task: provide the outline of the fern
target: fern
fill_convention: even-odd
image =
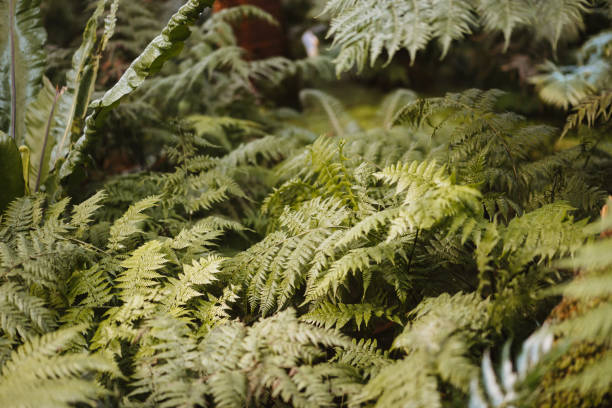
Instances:
[[[119,1],[92,1],[92,12],[64,94],[47,86],[32,108],[29,149],[22,148],[29,188],[41,174],[40,192],[13,201],[0,219],[0,402],[6,406],[85,405],[138,407],[265,406],[403,406],[428,407],[461,406],[479,395],[478,375],[482,370],[488,397],[480,396],[482,406],[542,402],[552,381],[556,392],[579,392],[602,398],[609,389],[609,221],[605,217],[601,229],[586,225],[611,187],[606,175],[611,163],[605,136],[609,111],[605,94],[578,107],[568,126],[597,125],[597,130],[580,129],[580,140],[565,149],[555,129],[500,109],[502,92],[473,90],[424,99],[407,89],[396,90],[384,99],[378,113],[379,126],[358,125],[338,98],[308,87],[299,94],[306,114],[318,107],[331,125],[322,137],[297,126],[297,112],[272,109],[268,92],[288,80],[328,79],[332,65],[326,57],[295,61],[282,57],[250,62],[238,46],[232,27],[251,16],[274,24],[271,16],[250,5],[199,15],[210,2],[190,0],[150,44],[151,30],[142,27],[170,4],[134,2],[121,9]],[[554,45],[579,33],[591,4],[583,0],[505,1],[392,0],[387,2],[334,0],[327,3],[340,71],[388,60],[405,48],[412,58],[435,40],[443,53],[472,32],[501,33],[506,48],[516,31],[529,30]],[[533,359],[511,368],[509,345],[502,354],[502,374],[494,373],[487,348],[497,349],[508,336],[522,336],[540,323],[553,304],[540,293],[553,287],[552,293],[575,299],[580,309],[571,319],[551,323],[551,331],[573,345],[595,344],[600,361],[589,361],[582,372],[554,382],[557,368],[545,367],[534,375]],[[143,159],[130,173],[99,179],[95,168],[84,168],[87,192],[103,183],[105,189],[71,206],[65,192],[79,192],[80,176],[62,180],[83,153],[112,150],[101,138],[106,115],[120,102],[127,102],[104,131],[114,147],[119,134]],[[585,44],[572,71],[554,67],[564,75],[585,82],[584,94],[597,92],[607,73],[608,40],[602,35]],[[137,58],[115,86],[90,105],[103,49],[114,51],[120,66],[131,53]],[[23,173],[17,146],[2,132],[0,159]],[[36,145],[44,119],[49,119],[50,146]],[[580,277],[559,288],[571,269],[581,269]],[[162,63],[184,46],[184,53],[162,69]],[[601,68],[599,79],[585,75],[593,67]],[[147,51],[139,56],[135,50],[147,44]],[[193,23],[191,43],[184,42]]]
[[[442,406],[441,398],[437,391],[439,382],[445,381],[460,389],[467,389],[470,380],[477,369],[468,356],[470,347],[482,340],[478,336],[487,329],[487,316],[488,302],[479,300],[475,295],[465,295],[460,293],[453,296],[444,295],[423,301],[412,313],[414,320],[394,342],[394,347],[402,349],[408,354],[405,358],[386,367],[364,387],[362,393],[356,396],[355,402],[365,402],[369,400],[376,400],[376,406],[390,406],[411,404],[417,407]]]
[[[573,112],[568,116],[563,131],[563,135],[567,134],[568,131],[586,122],[586,126],[593,127],[599,119],[604,122],[608,122],[612,116],[612,92],[603,92],[596,96],[595,96],[582,99],[580,103],[573,108]]]
[[[507,49],[512,33],[518,29],[525,28],[533,29],[538,37],[547,40],[555,51],[560,38],[574,38],[584,26],[583,14],[589,11],[589,3],[585,0],[550,0],[534,2],[520,0],[497,2],[482,0],[476,2],[437,0],[395,0],[386,2],[343,0],[330,0],[322,13],[333,16],[328,34],[333,40],[333,44],[340,47],[340,53],[335,59],[337,74],[356,66],[361,72],[369,60],[372,66],[386,52],[387,64],[400,49],[407,49],[413,62],[416,57],[416,53],[426,47],[430,41],[436,39],[441,49],[441,58],[446,55],[453,41],[460,40],[482,25],[485,30],[491,32],[501,31],[504,36],[504,48]]]
[[[143,355],[138,358],[136,372],[134,376],[134,388],[130,394],[131,397],[146,396],[144,401],[135,400],[131,405],[140,406],[149,406],[153,405],[162,407],[187,406],[205,405],[205,394],[209,389],[207,384],[190,380],[192,376],[202,373],[203,368],[201,362],[198,358],[197,345],[190,335],[190,331],[187,325],[183,322],[164,315],[160,315],[147,322],[148,335],[154,342]]]
[[[556,199],[566,199],[576,206],[582,206],[564,187],[569,185],[574,177],[584,177],[584,162],[588,167],[588,161],[578,148],[555,152],[541,152],[554,133],[551,127],[528,125],[522,117],[509,113],[497,113],[495,106],[500,95],[499,91],[486,91],[471,90],[458,94],[449,94],[443,98],[423,99],[410,103],[397,113],[395,123],[415,127],[448,144],[449,149],[444,160],[457,166],[457,175],[462,182],[479,184],[486,201],[485,206],[490,220],[499,211],[506,217],[513,210],[521,211],[529,206],[535,191],[550,191],[544,202],[539,200],[539,205],[552,202]],[[600,204],[602,196],[589,196],[590,203],[586,207],[595,208]],[[541,155],[539,160],[530,159],[537,151]],[[583,167],[566,165],[581,162]]]
[[[70,271],[83,261],[91,258],[96,250],[71,235],[69,221],[62,217],[68,201],[64,200],[45,208],[45,198],[41,195],[19,199],[12,203],[0,228],[0,269],[4,277],[0,289],[2,306],[0,310],[2,333],[10,339],[31,339],[34,335],[47,333],[57,327],[57,314],[53,310],[67,305],[61,295],[65,287],[65,280],[69,277]],[[84,206],[74,208],[75,214],[84,214]],[[83,219],[84,226],[87,221]]]
[[[144,199],[132,205],[124,215],[113,223],[110,229],[110,235],[108,243],[108,248],[111,250],[119,250],[125,246],[121,243],[132,235],[141,232],[140,225],[148,217],[141,213],[159,203],[159,197],[152,196]]]
[[[574,258],[564,261],[562,265],[584,269],[583,276],[579,277],[561,289],[565,295],[581,302],[594,302],[594,306],[587,307],[583,314],[558,323],[555,328],[557,332],[563,334],[569,341],[576,342],[588,341],[597,344],[601,344],[605,347],[603,355],[596,362],[592,362],[576,375],[570,375],[560,381],[559,388],[569,390],[578,390],[582,395],[590,393],[600,395],[609,391],[610,384],[609,379],[604,374],[609,368],[610,363],[609,340],[610,328],[608,314],[610,307],[609,301],[610,259],[608,254],[611,242],[609,238],[605,238],[598,242],[586,244],[579,250]],[[601,224],[592,227],[605,230],[609,224],[609,215],[604,215]]]
[[[97,355],[89,354],[85,352],[63,352],[73,344],[84,327],[77,326],[46,334],[41,337],[33,338],[13,352],[8,361],[4,362],[0,379],[0,403],[6,407],[31,407],[40,406],[69,407],[76,403],[89,403],[109,392],[102,385],[93,379],[87,377],[97,373],[117,374],[117,368],[113,361]]]
[[[351,321],[355,321],[355,323],[358,331],[362,325],[367,326],[372,318],[384,316],[389,320],[393,320],[393,315],[392,310],[388,310],[365,303],[357,304],[345,304],[343,303],[336,305],[329,303],[323,303],[316,309],[303,316],[303,320],[307,322],[312,323],[326,327],[335,327],[340,329]]]
[[[210,392],[217,404],[229,406],[242,406],[251,402],[260,403],[276,400],[283,401],[297,407],[331,405],[334,398],[342,395],[342,387],[335,387],[334,383],[347,384],[358,380],[350,370],[344,370],[341,365],[319,362],[323,354],[322,347],[338,347],[342,348],[350,343],[342,336],[333,331],[315,327],[299,322],[292,311],[286,311],[271,318],[262,320],[248,329],[236,324],[220,327],[209,333],[202,346],[205,355],[204,359],[209,375]]]

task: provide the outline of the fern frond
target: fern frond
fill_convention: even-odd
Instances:
[[[117,278],[118,283],[117,288],[121,290],[122,294],[121,296],[124,300],[137,295],[141,295],[146,296],[151,290],[150,288],[157,286],[162,275],[157,271],[164,266],[167,260],[162,252],[163,244],[158,241],[149,241],[131,253],[130,257],[120,264],[125,270],[122,275]]]
[[[218,280],[217,275],[220,271],[221,264],[225,258],[213,255],[207,257],[192,261],[194,262],[190,265],[183,265],[183,273],[178,276],[178,279],[170,278],[169,283],[169,292],[167,304],[172,312],[177,307],[185,305],[190,299],[202,295],[195,287],[206,285]]]
[[[378,406],[403,406],[407,404],[417,407],[441,407],[443,402],[437,389],[444,380],[459,389],[467,390],[471,379],[478,370],[468,357],[470,348],[473,344],[484,341],[480,336],[488,326],[488,314],[489,302],[480,300],[476,294],[465,294],[459,293],[451,297],[447,294],[424,300],[411,314],[414,319],[394,341],[393,347],[403,349],[408,355],[401,360],[386,366],[364,387],[362,392],[356,396],[352,402],[359,403],[375,400]]]
[[[612,116],[612,92],[608,91],[605,91],[595,96],[591,96],[583,98],[578,105],[574,106],[571,114],[567,117],[565,126],[563,127],[562,137],[570,130],[584,123],[589,127],[594,126],[597,121],[601,120],[605,122],[609,121]]]
[[[556,256],[561,256],[574,253],[584,241],[583,229],[586,224],[586,220],[575,223],[568,213],[574,209],[562,201],[547,205],[520,217],[514,218],[503,232],[503,253],[521,251],[523,257],[529,253],[533,256],[540,256],[544,259],[550,259]]]
[[[540,24],[533,24],[537,35],[547,40],[552,46],[554,52],[556,53],[558,42],[562,36],[570,39],[575,38],[584,27],[584,23],[582,14],[588,11],[589,4],[588,0],[548,0],[535,3],[535,17]]]
[[[341,365],[326,363],[317,363],[325,347],[350,347],[350,342],[335,331],[316,327],[299,321],[292,310],[288,310],[266,319],[261,320],[248,329],[237,323],[216,328],[209,333],[201,347],[204,352],[203,362],[209,373],[208,380],[210,392],[217,404],[230,407],[238,407],[253,403],[260,404],[282,402],[298,407],[321,406],[331,405],[335,398],[343,397],[342,387],[336,388],[332,386],[335,382],[356,385],[352,370],[343,369]]]
[[[366,384],[361,392],[352,398],[351,402],[355,404],[363,404],[369,401],[376,401],[376,405],[381,407],[402,406],[409,404],[416,408],[441,408],[442,404],[434,371],[426,353],[413,354],[409,359],[399,360],[385,367],[371,380]]]
[[[567,109],[571,105],[575,105],[588,96],[594,93],[597,88],[594,85],[588,78],[594,76],[591,67],[580,67],[576,69],[557,66],[553,63],[549,61],[539,67],[540,73],[530,78],[530,82],[538,88],[539,96],[547,103]],[[604,66],[592,67],[601,70]]]
[[[322,13],[332,17],[328,37],[333,37],[333,44],[341,48],[335,61],[338,74],[356,66],[360,72],[369,61],[372,66],[385,52],[389,62],[401,48],[407,49],[413,62],[419,50],[425,49],[431,40],[436,39],[440,46],[442,58],[446,55],[453,41],[462,39],[481,25],[488,32],[502,31],[507,49],[512,32],[520,28],[533,28],[538,37],[547,40],[555,52],[560,38],[574,39],[584,27],[583,15],[591,10],[589,0],[549,0],[533,2],[522,0],[496,2],[485,0],[474,1],[422,0],[392,0],[384,2],[372,0],[362,1],[330,0]]]
[[[446,168],[437,166],[435,162],[414,162],[410,164],[398,164],[384,169],[374,176],[388,184],[396,184],[396,194],[405,194],[402,205],[396,217],[392,220],[387,240],[389,242],[407,232],[417,229],[429,229],[447,217],[464,212],[472,213],[476,216],[481,211],[478,199],[481,195],[478,191],[466,186],[455,185],[450,177],[445,176]]]
[[[339,200],[335,199],[322,200],[318,198],[304,204],[296,211],[285,210],[282,216],[282,222],[285,230],[270,234],[261,242],[233,258],[226,266],[226,271],[232,274],[236,273],[243,277],[249,288],[247,292],[251,307],[258,305],[264,315],[272,311],[274,306],[283,307],[295,292],[304,285],[306,270],[311,259],[334,230],[342,227],[349,214]]]
[[[351,344],[344,347],[335,349],[337,353],[333,360],[343,364],[351,366],[364,371],[365,378],[371,378],[379,373],[382,368],[392,363],[387,351],[383,351],[377,347],[377,340],[365,339],[360,339],[359,341],[353,340]]]
[[[476,20],[472,11],[472,4],[468,1],[461,0],[457,1],[453,0],[433,0],[434,13],[433,20],[433,28],[441,48],[442,48],[441,59],[446,55],[450,47],[451,42],[462,38],[466,35],[471,33],[471,26],[475,24]]]
[[[101,190],[91,197],[80,204],[74,206],[72,212],[71,226],[77,229],[77,236],[85,229],[92,220],[91,218],[96,211],[102,207],[101,203],[107,196],[105,191]]]
[[[485,29],[493,32],[497,30],[502,31],[504,38],[504,51],[508,49],[512,33],[516,27],[524,26],[528,24],[532,17],[532,12],[527,1],[505,0],[500,1],[494,0],[480,0],[478,6],[478,11],[482,18]]]
[[[85,353],[60,353],[70,346],[85,328],[77,326],[50,333],[38,338],[34,338],[17,349],[3,366],[0,378],[0,404],[5,407],[34,407],[38,406],[69,407],[76,403],[90,403],[97,398],[109,392],[96,381],[87,377],[97,373],[117,374],[118,370],[113,361],[98,355],[93,355]]]
[[[137,398],[145,396],[143,406],[176,407],[176,406],[191,407],[205,405],[205,393],[210,389],[204,382],[191,380],[193,376],[201,375],[203,371],[197,350],[197,344],[186,323],[162,314],[147,322],[148,335],[153,343],[142,350],[136,360],[136,369],[131,396]]]
[[[366,328],[373,317],[382,317],[393,321],[393,310],[366,303],[352,304],[347,304],[343,303],[335,304],[326,302],[319,305],[313,310],[302,316],[301,320],[328,328],[334,327],[341,329],[350,322],[354,321],[358,331],[363,323]]]
[[[108,248],[111,250],[116,251],[124,248],[123,242],[134,234],[142,232],[140,225],[142,222],[148,218],[143,212],[150,208],[154,207],[160,200],[160,196],[151,196],[140,201],[130,206],[130,207],[121,218],[117,219],[112,225],[110,231],[110,235],[108,243]]]
[[[0,327],[6,336],[11,339],[16,338],[19,336],[24,339],[30,339],[36,334],[40,334],[48,332],[56,326],[56,316],[43,299],[28,293],[19,285],[11,282],[7,282],[0,286]]]
[[[435,298],[424,299],[410,314],[415,320],[394,340],[393,347],[403,349],[407,352],[414,350],[424,349],[432,352],[436,352],[443,348],[448,337],[455,335],[457,330],[466,330],[476,333],[487,327],[489,302],[481,299],[476,293],[464,294],[460,292],[454,295],[443,294]]]

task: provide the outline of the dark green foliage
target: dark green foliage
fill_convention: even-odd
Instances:
[[[289,123],[287,110],[273,112],[262,89],[278,87],[289,77],[329,77],[331,66],[326,58],[246,60],[231,27],[248,16],[276,24],[269,14],[248,5],[210,15],[204,10],[210,1],[188,1],[153,40],[141,20],[153,23],[171,3],[147,4],[136,2],[122,9],[117,1],[92,2],[93,17],[89,19],[63,93],[44,82],[31,102],[21,155],[11,136],[3,134],[8,167],[26,182],[1,196],[8,208],[0,214],[0,406],[209,407],[426,407],[530,405],[558,400],[562,396],[604,403],[610,391],[610,216],[591,224],[610,189],[611,157],[608,150],[609,97],[604,93],[578,105],[565,130],[577,128],[580,141],[564,149],[558,142],[562,132],[498,108],[502,91],[473,89],[425,99],[406,89],[396,90],[382,101],[377,127],[363,128],[338,99],[316,89],[303,89],[299,97],[307,110],[319,107],[329,121],[328,131],[319,136]],[[502,31],[506,44],[515,30],[530,27],[553,45],[582,28],[586,1],[505,2],[505,13],[491,1],[328,1],[340,50],[338,70],[407,48],[413,55],[435,37],[446,54],[450,44],[481,24],[488,31]],[[116,147],[124,129],[143,152],[141,163],[98,181],[85,168],[70,179],[62,178],[109,137]],[[527,340],[514,368],[508,336],[523,341],[544,319],[555,301],[545,294],[562,295],[581,304],[580,313],[551,324]],[[95,80],[104,48],[136,57],[109,92],[96,96]],[[560,370],[559,363],[576,360],[563,345],[584,347],[584,369]],[[71,205],[63,187],[78,190],[79,176],[88,178],[82,185],[96,193]],[[491,359],[503,346],[501,372],[495,373]],[[115,25],[132,18],[139,21],[126,28]],[[534,15],[550,16],[540,25],[534,25]],[[558,343],[550,353],[551,333],[557,334]],[[185,53],[162,68],[185,45]],[[123,108],[108,116],[121,101]]]

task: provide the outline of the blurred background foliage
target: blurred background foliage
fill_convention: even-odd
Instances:
[[[200,31],[190,38],[182,55],[163,69],[166,83],[181,79],[163,98],[152,98],[153,92],[168,91],[168,87],[158,86],[164,79],[153,79],[147,90],[117,111],[107,127],[109,134],[121,133],[122,137],[105,138],[103,153],[98,162],[104,172],[124,170],[129,163],[107,163],[111,161],[132,162],[144,167],[158,148],[156,144],[144,144],[152,147],[151,151],[142,151],[142,145],[132,141],[144,135],[143,129],[130,128],[130,117],[147,115],[150,123],[162,127],[158,120],[162,111],[167,116],[194,114],[230,114],[255,119],[266,107],[283,106],[301,109],[298,96],[300,89],[314,87],[325,89],[342,100],[355,118],[367,125],[384,94],[398,87],[409,88],[423,96],[439,96],[446,92],[472,88],[486,89],[495,88],[507,91],[501,102],[501,107],[562,127],[568,108],[593,91],[594,87],[584,81],[583,76],[594,77],[592,66],[600,67],[610,56],[610,35],[606,31],[610,26],[607,8],[595,8],[584,16],[584,30],[570,40],[564,37],[554,51],[548,42],[536,39],[530,30],[514,30],[508,49],[504,49],[504,35],[477,29],[463,41],[455,42],[441,61],[439,48],[433,42],[420,52],[412,65],[407,50],[399,50],[387,66],[379,61],[359,74],[351,70],[336,78],[330,65],[326,67],[324,58],[334,58],[339,52],[326,37],[331,16],[321,13],[326,2],[318,0],[220,0],[215,7],[216,11],[240,4],[254,4],[269,12],[279,23],[278,28],[256,16],[240,22],[232,16],[230,25],[209,23],[208,16],[202,16]],[[174,0],[135,0],[123,3],[119,9],[117,30],[105,53],[98,78],[98,89],[104,89],[116,81],[181,2]],[[91,10],[91,1],[57,0],[42,4],[45,24],[48,34],[48,76],[53,84],[58,84],[69,66],[71,53],[78,46],[82,29]],[[300,37],[308,29],[320,39],[321,61],[305,63],[300,73],[278,56],[294,61],[307,57]],[[315,131],[321,131],[320,120],[301,118]],[[562,85],[578,92],[569,104]],[[214,49],[220,50],[212,58],[207,56]],[[230,26],[234,29],[235,35],[227,31]],[[199,87],[203,92],[192,92]],[[208,61],[201,63],[205,55]],[[595,61],[589,66],[589,58]]]

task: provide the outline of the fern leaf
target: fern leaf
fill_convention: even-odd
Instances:
[[[125,248],[122,242],[132,235],[141,232],[140,224],[148,218],[143,212],[148,209],[154,207],[160,200],[160,196],[151,196],[131,205],[124,215],[115,221],[111,227],[108,248],[115,251]]]
[[[91,197],[80,204],[74,206],[72,212],[71,226],[77,229],[77,235],[79,235],[88,225],[92,220],[93,213],[103,206],[99,203],[107,197],[106,191],[101,190]]]
[[[156,271],[164,267],[167,260],[161,251],[163,246],[162,242],[156,241],[149,241],[134,251],[129,258],[122,262],[121,266],[126,269],[122,275],[117,278],[117,288],[122,289],[124,299],[139,294],[145,295],[150,289],[158,284],[157,280],[162,276]]]
[[[93,374],[102,373],[117,374],[118,370],[113,361],[97,355],[92,355],[85,353],[73,353],[61,354],[61,351],[67,349],[85,327],[76,326],[34,338],[17,349],[3,366],[0,378],[0,403],[6,407],[33,407],[38,406],[69,407],[76,403],[87,403],[109,392],[89,376]]]

